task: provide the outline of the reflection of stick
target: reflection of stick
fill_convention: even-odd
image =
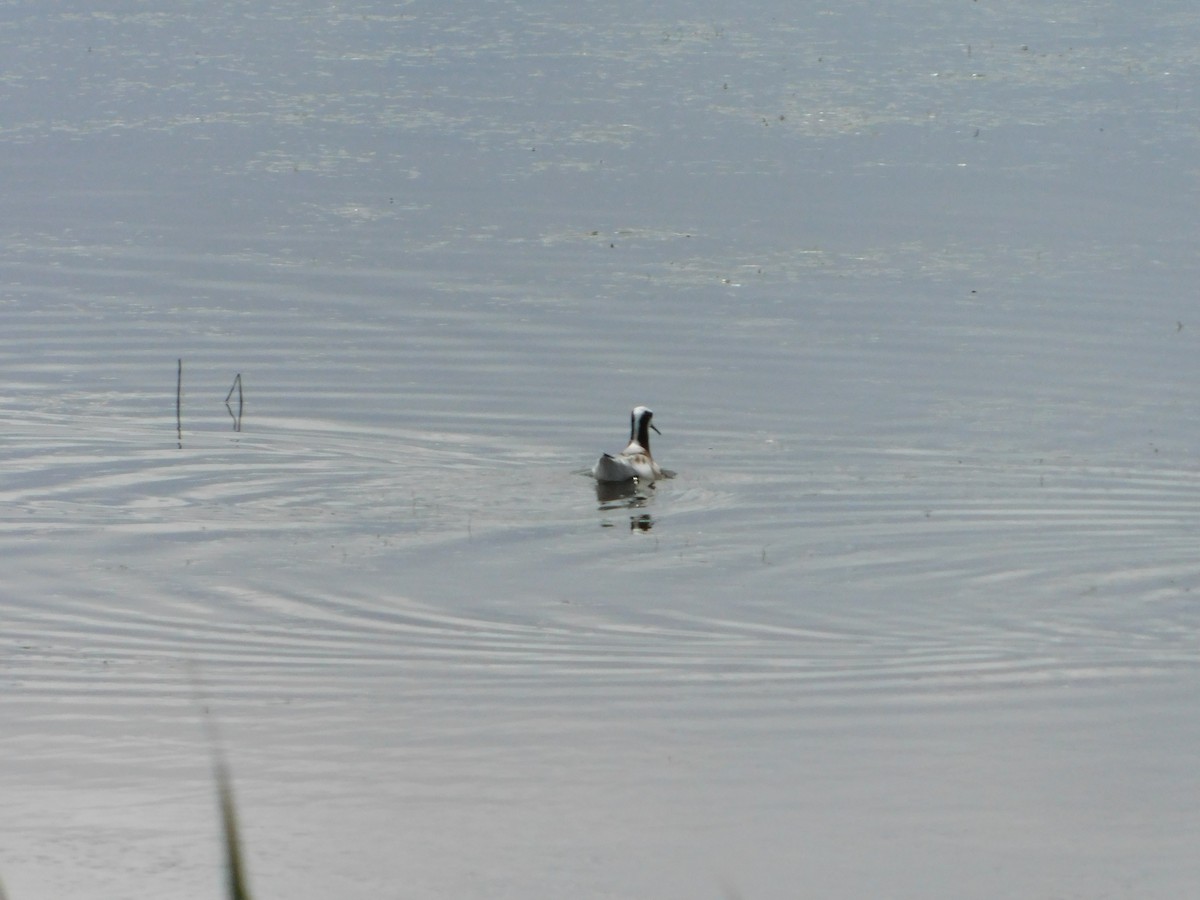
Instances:
[[[178,359],[177,378],[176,412],[177,422],[177,434],[178,448],[182,449],[181,401],[182,387],[182,359]]]
[[[240,432],[241,428],[241,421],[244,402],[241,376],[239,372],[236,376],[233,384],[225,399],[225,404],[231,416],[234,420],[234,431]],[[238,405],[237,412],[235,415],[230,405],[230,401],[235,390],[238,392]]]

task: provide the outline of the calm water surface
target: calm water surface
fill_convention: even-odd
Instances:
[[[1130,9],[1101,3],[700,7],[372,4],[57,11],[19,2],[5,12],[0,114],[0,325],[0,874],[12,898],[221,897],[220,846],[201,708],[216,716],[234,772],[254,888],[263,897],[1185,897],[1197,884],[1200,466],[1197,180],[1200,16],[1185,2]],[[584,473],[601,451],[621,448],[634,404],[656,409],[655,456],[678,476],[628,501],[602,501]],[[223,402],[239,372],[245,390],[240,432]],[[181,433],[176,433],[176,364],[183,359]]]

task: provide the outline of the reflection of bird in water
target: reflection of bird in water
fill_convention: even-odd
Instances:
[[[597,499],[603,505],[614,507],[636,507],[644,505],[649,496],[648,492],[654,490],[654,484],[644,485],[633,479],[622,481],[596,481],[595,487]]]
[[[647,513],[629,516],[629,530],[632,532],[649,532],[654,526],[655,522],[654,517]],[[604,521],[600,523],[601,527],[610,529],[618,527],[619,522],[611,521]]]
[[[635,479],[648,484],[663,476],[662,470],[651,456],[649,437],[650,428],[661,434],[651,422],[653,412],[645,406],[638,406],[631,412],[631,432],[629,444],[617,455],[604,453],[593,467],[592,474],[598,482],[609,483],[629,482]]]
[[[601,510],[614,510],[618,509],[637,510],[645,507],[651,498],[655,484],[644,485],[635,479],[621,482],[595,482],[595,487]],[[654,523],[651,515],[644,513],[630,516],[630,530],[650,531]],[[601,523],[602,527],[611,528],[615,523],[609,521]]]

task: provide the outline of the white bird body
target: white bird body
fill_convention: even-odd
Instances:
[[[663,471],[651,455],[649,443],[649,430],[659,431],[650,423],[654,412],[643,406],[638,406],[631,412],[631,432],[629,444],[618,455],[603,453],[591,471],[596,480],[602,482],[624,482],[632,480],[649,483],[663,477]]]

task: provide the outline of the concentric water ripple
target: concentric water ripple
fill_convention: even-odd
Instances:
[[[607,536],[595,527],[620,512],[590,512],[590,485],[571,474],[493,489],[512,464],[494,444],[395,431],[322,432],[306,422],[279,420],[254,435],[208,435],[198,449],[145,450],[108,434],[57,447],[33,441],[13,452],[3,500],[12,511],[3,541],[22,552],[22,587],[9,609],[13,637],[5,675],[30,701],[73,692],[184,697],[188,693],[187,665],[199,666],[232,697],[337,697],[394,684],[471,681],[476,692],[511,693],[520,682],[557,683],[563,703],[580,691],[600,693],[616,705],[676,685],[723,685],[729,703],[746,707],[746,692],[773,686],[762,716],[782,702],[813,705],[950,700],[1044,685],[1164,676],[1196,665],[1194,589],[1200,570],[1190,555],[1200,481],[1190,470],[992,458],[969,461],[933,454],[846,454],[838,471],[799,481],[779,454],[750,458],[744,471],[666,480],[631,517],[646,516],[645,530]],[[50,541],[73,540],[90,551],[65,581]],[[87,678],[56,676],[71,644],[88,667]],[[520,506],[527,527],[496,517],[495,504]],[[530,570],[529,541],[539,542],[546,565]],[[162,679],[127,678],[149,665]]]

